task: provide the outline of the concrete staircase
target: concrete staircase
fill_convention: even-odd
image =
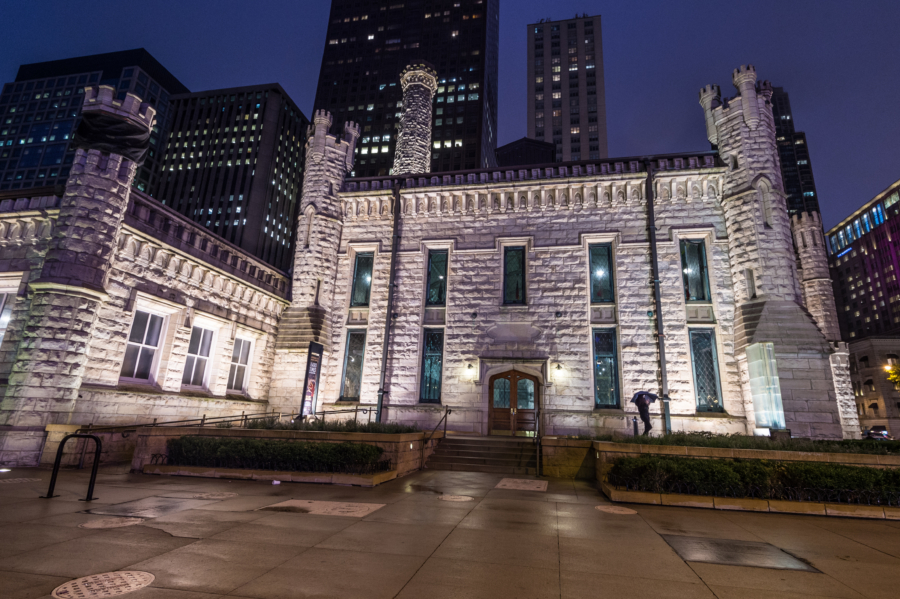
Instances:
[[[536,450],[533,438],[455,436],[449,436],[440,440],[434,452],[426,461],[426,469],[529,475],[536,474]]]

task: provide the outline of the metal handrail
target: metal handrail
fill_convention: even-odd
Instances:
[[[59,496],[53,494],[57,478],[61,463],[64,447],[67,441],[72,438],[78,438],[93,439],[95,442],[95,457],[86,498],[79,501],[91,501],[99,498],[92,497],[100,462],[102,445],[100,438],[94,435],[82,434],[75,433],[65,436],[60,443],[56,457],[47,494],[39,497],[49,499]]]
[[[425,469],[425,451],[428,441],[432,440],[434,434],[442,421],[444,424],[444,437],[446,437],[447,424],[449,415],[453,411],[448,407],[447,407],[444,414],[429,434],[427,439],[423,437],[421,467]]]
[[[251,415],[243,414],[239,416],[224,416],[207,418],[205,414],[200,418],[174,421],[158,422],[156,418],[150,423],[143,423],[123,425],[115,425],[104,427],[94,427],[91,425],[77,429],[76,433],[81,433],[85,431],[96,432],[115,432],[124,429],[124,432],[132,432],[138,428],[153,427],[176,426],[202,426],[220,424],[232,422],[240,422],[245,423],[250,421],[276,417],[280,418],[284,414],[267,412],[265,413]]]

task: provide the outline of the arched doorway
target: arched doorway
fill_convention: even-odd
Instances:
[[[536,430],[540,388],[536,377],[516,370],[511,370],[492,376],[489,381],[489,434],[521,436],[533,436]]]

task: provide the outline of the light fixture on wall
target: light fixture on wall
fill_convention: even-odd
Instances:
[[[557,363],[556,368],[557,371],[562,371],[563,369],[561,363]]]

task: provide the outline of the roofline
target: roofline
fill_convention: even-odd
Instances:
[[[196,98],[218,94],[241,93],[252,91],[260,91],[264,89],[275,89],[281,93],[298,112],[302,115],[305,120],[309,121],[305,114],[297,105],[285,89],[278,82],[269,83],[228,88],[224,88],[177,94],[171,95],[170,98],[171,103],[181,99]]]
[[[826,232],[826,235],[831,235],[843,228],[852,221],[866,211],[875,203],[882,200],[886,195],[900,187],[900,178],[878,194],[871,200],[867,202],[847,217]]]

